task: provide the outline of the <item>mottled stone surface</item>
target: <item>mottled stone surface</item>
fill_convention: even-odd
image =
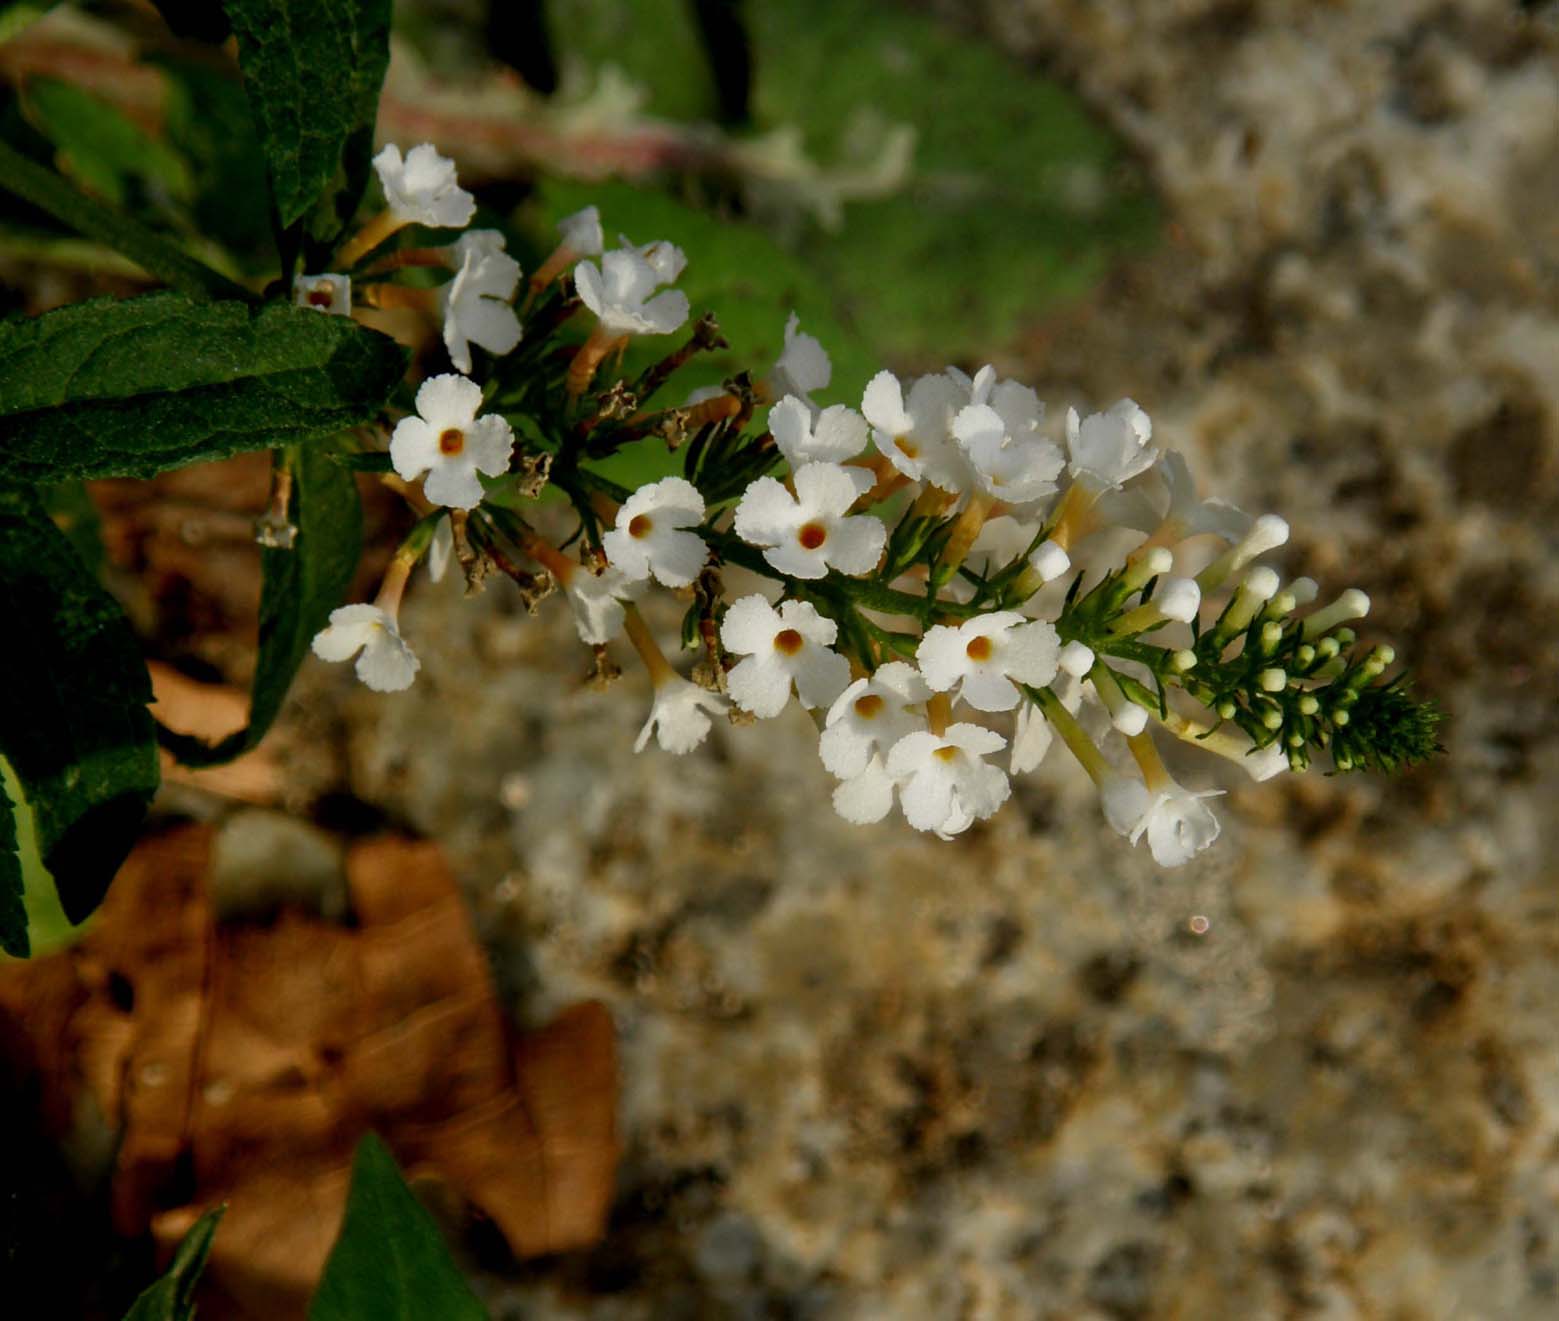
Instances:
[[[1379,605],[1369,630],[1391,638],[1452,715],[1443,761],[1401,780],[1308,777],[1255,786],[1221,765],[1181,758],[1187,779],[1226,785],[1224,839],[1196,866],[1165,874],[1105,831],[1088,784],[1057,752],[992,823],[949,846],[891,824],[859,831],[832,816],[811,726],[799,710],[760,728],[720,728],[704,753],[682,760],[627,751],[648,702],[636,677],[596,694],[558,602],[528,619],[501,584],[468,602],[454,585],[413,591],[405,620],[426,667],[411,694],[387,700],[310,666],[289,733],[299,795],[340,784],[451,848],[516,1011],[536,1020],[580,995],[609,1002],[623,1038],[625,1161],[613,1234],[596,1252],[483,1276],[498,1316],[564,1318],[1521,1318],[1559,1313],[1559,899],[1554,802],[1559,799],[1559,579],[1554,566],[1559,490],[1559,66],[1553,21],[1507,3],[948,0],[957,18],[1074,81],[1138,151],[1166,197],[1173,233],[1161,251],[1113,277],[1088,305],[1046,322],[1004,362],[1051,398],[1135,396],[1213,485],[1252,510],[1280,509],[1296,528],[1281,567],[1369,591]]]

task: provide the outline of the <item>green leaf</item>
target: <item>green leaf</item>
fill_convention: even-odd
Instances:
[[[178,36],[214,43],[225,41],[231,30],[225,15],[211,0],[152,0],[171,30]]]
[[[349,218],[360,199],[367,180],[378,97],[389,57],[390,0],[225,0],[226,10],[238,40],[240,65],[270,172],[273,199],[279,224],[286,229],[310,212],[328,188],[339,184],[338,219]]]
[[[327,623],[330,611],[339,605],[352,579],[362,544],[362,519],[357,487],[350,473],[316,447],[300,447],[289,453],[293,482],[290,519],[297,532],[292,549],[265,549],[262,557],[263,583],[260,610],[259,650],[248,725],[213,746],[195,738],[159,729],[160,741],[188,765],[209,765],[230,760],[258,744],[274,721],[314,635]]]
[[[123,1321],[192,1321],[196,1314],[193,1298],[194,1291],[208,1258],[213,1238],[226,1207],[218,1206],[205,1213],[188,1232],[181,1242],[167,1272],[139,1296]]]
[[[347,319],[276,303],[254,310],[240,303],[201,303],[166,291],[122,301],[96,300],[67,306],[40,317],[0,322],[0,479],[44,483],[75,476],[150,476],[160,471],[244,451],[318,440],[373,418],[405,371],[405,352],[390,339]]]
[[[188,161],[197,184],[189,211],[199,232],[223,244],[247,270],[269,273],[276,265],[269,215],[269,189],[265,164],[249,107],[237,74],[226,67],[173,53],[152,57],[168,78],[163,123],[169,144]]]
[[[0,752],[10,763],[33,810],[39,846],[67,917],[77,923],[96,907],[133,843],[160,777],[152,721],[146,707],[153,697],[137,641],[119,606],[85,570],[65,537],[30,494],[0,487],[0,595],[7,617],[6,643],[0,650]]]
[[[408,1188],[387,1148],[371,1133],[359,1143],[354,1160],[351,1186],[342,1226],[309,1311],[309,1321],[460,1321],[481,1321],[489,1315],[452,1261],[436,1223]]]
[[[26,85],[25,102],[34,124],[59,148],[61,167],[86,188],[122,208],[137,198],[137,191],[158,194],[159,200],[185,201],[194,191],[190,171],[182,157],[152,137],[116,107],[66,82],[50,78],[35,78]]]
[[[8,41],[46,14],[58,0],[10,0],[0,4],[0,44]]]
[[[22,885],[22,899],[26,917],[27,940],[32,958],[45,955],[75,944],[89,929],[89,924],[73,925],[65,915],[52,877],[47,870],[40,855],[33,813],[13,770],[5,758],[0,757],[0,783],[11,806]]]
[[[20,809],[7,793],[4,781],[0,778],[0,950],[13,957],[26,958],[30,953],[27,913],[24,902],[25,891],[16,814]]]
[[[109,245],[133,260],[148,273],[191,296],[256,301],[250,291],[188,255],[170,239],[103,202],[80,191],[60,175],[28,158],[0,139],[0,187],[44,211],[80,235]]]

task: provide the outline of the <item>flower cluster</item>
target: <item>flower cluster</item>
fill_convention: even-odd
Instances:
[[[297,301],[327,313],[350,313],[355,285],[370,306],[420,306],[438,321],[453,372],[429,376],[388,438],[387,462],[422,517],[401,548],[374,604],[342,607],[313,644],[325,660],[353,657],[364,682],[384,691],[412,683],[418,663],[399,633],[396,609],[413,565],[431,552],[437,572],[457,552],[473,584],[491,567],[518,581],[528,601],[561,587],[601,677],[616,673],[606,648],[622,636],[644,661],[653,702],[636,746],[687,754],[707,737],[714,718],[779,719],[794,704],[811,713],[839,815],[866,824],[899,810],[910,826],[949,838],[990,817],[1059,740],[1096,784],[1105,821],[1164,865],[1185,863],[1219,835],[1208,791],[1182,788],[1162,762],[1158,739],[1166,734],[1231,760],[1260,780],[1328,755],[1335,769],[1398,768],[1433,752],[1436,712],[1409,697],[1389,647],[1355,645],[1368,598],[1353,589],[1318,607],[1314,581],[1287,583],[1258,559],[1287,541],[1287,524],[1199,495],[1183,457],[1156,444],[1149,415],[1129,398],[1095,413],[1050,415],[1034,390],[985,366],[971,376],[954,366],[907,381],[880,371],[858,401],[819,403],[833,374],[826,350],[791,317],[774,370],[655,410],[646,406],[693,355],[723,343],[711,316],[643,374],[591,390],[633,337],[671,335],[689,320],[688,298],[673,286],[688,260],[671,242],[607,246],[594,208],[568,218],[516,310],[521,273],[496,231],[468,231],[446,248],[379,251],[401,226],[463,227],[475,212],[449,164],[426,146],[376,157],[389,208],[342,249],[342,273],[298,277]],[[669,661],[635,603],[657,585],[687,601],[681,642],[701,656],[687,679]],[[670,443],[682,471],[625,491],[603,474],[601,461],[649,437]],[[543,538],[530,503],[548,486],[563,493],[578,520],[576,557]],[[445,264],[453,277],[437,292],[363,279],[415,264]],[[581,312],[591,318],[582,340],[570,329]]]

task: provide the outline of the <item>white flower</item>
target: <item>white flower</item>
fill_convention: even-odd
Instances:
[[[594,574],[582,566],[569,573],[564,588],[580,640],[591,645],[603,645],[622,632],[624,618],[624,602],[637,600],[647,587],[644,581],[631,581],[617,568],[609,566],[600,574]]]
[[[726,709],[726,700],[668,671],[655,686],[652,709],[635,742],[635,752],[643,752],[653,731],[662,750],[679,755],[689,753],[703,742],[711,727],[711,715],[722,714]]]
[[[1031,553],[1029,561],[1044,583],[1052,582],[1068,571],[1071,566],[1071,561],[1067,550],[1052,539],[1047,539]]]
[[[344,274],[325,273],[316,275],[299,275],[294,278],[292,290],[294,304],[335,315],[350,316],[352,307],[350,278]]]
[[[494,231],[475,231],[454,245],[461,263],[454,278],[440,290],[440,303],[443,320],[443,337],[454,365],[463,373],[471,372],[471,342],[495,354],[507,354],[520,342],[522,333],[519,319],[509,300],[515,295],[521,272],[520,264],[502,250],[503,237]],[[490,235],[497,238],[497,248],[480,236]]]
[[[477,472],[496,477],[506,472],[514,444],[510,424],[500,415],[475,416],[482,402],[482,388],[461,375],[445,374],[424,380],[416,396],[417,415],[400,420],[392,434],[390,452],[395,471],[406,481],[428,472],[423,491],[430,501],[453,508],[470,509],[482,501],[483,491]]]
[[[837,814],[853,824],[866,825],[882,820],[892,808],[896,782],[888,772],[881,754],[872,752],[864,769],[842,782],[833,790],[832,801]]]
[[[810,393],[827,387],[831,379],[831,361],[819,341],[812,335],[800,332],[798,315],[792,310],[785,327],[783,348],[770,379],[771,390],[777,395],[794,395],[810,405]],[[861,443],[865,442],[865,430],[862,426]]]
[[[372,689],[382,692],[400,691],[409,687],[420,667],[419,661],[400,635],[396,617],[377,605],[352,604],[331,611],[328,625],[313,638],[312,649],[321,659],[331,662],[345,661],[360,652],[355,669],[359,679]]]
[[[440,519],[435,526],[428,550],[428,571],[430,579],[435,583],[442,582],[453,554],[453,533],[450,520],[447,516]]]
[[[1027,552],[1038,529],[1036,524],[1022,522],[1008,515],[1001,515],[985,520],[971,547],[964,564],[984,577],[1005,568]]]
[[[597,206],[591,205],[562,219],[557,226],[560,236],[560,244],[578,257],[601,255],[604,248],[604,235]]]
[[[949,837],[994,814],[1010,794],[1010,784],[1004,771],[983,761],[984,756],[1004,748],[1006,740],[995,732],[976,725],[961,723],[950,725],[941,737],[928,731],[910,733],[892,747],[886,762],[887,774],[900,784],[900,801],[907,821],[916,828]]]
[[[1153,598],[1152,604],[1165,619],[1188,623],[1197,616],[1201,601],[1201,591],[1195,579],[1172,577],[1163,580]]]
[[[1215,497],[1204,500],[1198,498],[1194,479],[1183,456],[1175,451],[1165,451],[1158,460],[1157,471],[1165,483],[1169,496],[1169,506],[1165,519],[1182,538],[1211,532],[1230,542],[1237,542],[1251,530],[1254,520],[1231,503]]]
[[[1066,463],[1058,445],[1038,432],[1044,408],[1032,390],[1014,381],[995,382],[993,369],[986,367],[971,382],[971,403],[958,412],[953,421],[953,433],[986,492],[1013,504],[1025,504],[1055,492],[1057,478]]]
[[[778,571],[803,579],[823,578],[830,567],[847,574],[865,574],[874,568],[881,556],[888,534],[881,520],[873,516],[847,514],[861,492],[849,471],[833,463],[806,463],[793,474],[794,496],[774,477],[760,477],[748,487],[735,511],[734,530],[744,541],[763,547],[764,558]]]
[[[972,618],[957,626],[937,625],[927,631],[916,652],[925,679],[935,691],[948,691],[958,685],[960,697],[978,710],[994,712],[1013,709],[1022,698],[1013,680],[1035,686],[1047,685],[1057,674],[1060,643],[1053,625],[1045,621],[1029,621],[1017,611],[998,611]]]
[[[788,394],[770,409],[769,428],[777,446],[793,471],[810,462],[841,463],[859,454],[865,446],[867,435],[866,419],[844,405],[832,405],[815,416],[804,400]],[[870,486],[870,477],[867,473],[866,482]]]
[[[628,579],[640,581],[652,576],[666,587],[677,588],[688,586],[703,569],[708,552],[701,537],[685,529],[698,525],[705,516],[705,503],[697,488],[681,477],[669,477],[637,489],[618,511],[615,528],[603,534],[602,545],[609,559]]]
[[[575,267],[575,282],[580,298],[598,318],[603,328],[616,335],[670,333],[684,323],[689,313],[689,302],[681,291],[667,290],[650,297],[662,280],[655,266],[637,250],[625,248],[605,253],[601,258],[599,267],[592,261],[582,261]]]
[[[1146,413],[1130,399],[1122,399],[1104,412],[1091,415],[1079,423],[1075,410],[1068,410],[1066,427],[1072,475],[1078,481],[1096,492],[1111,489],[1148,470],[1156,460],[1158,452],[1147,443],[1151,437],[1151,423]]]
[[[399,146],[387,144],[373,159],[390,211],[397,219],[439,228],[459,228],[469,224],[475,212],[475,198],[459,187],[454,163],[442,155],[430,144],[424,143],[412,148],[403,161]]]
[[[883,664],[873,675],[856,680],[832,702],[818,748],[825,767],[838,778],[850,779],[864,772],[874,753],[886,754],[899,739],[925,726],[918,709],[929,699],[932,691],[912,665],[897,661]]]
[[[1166,775],[1158,789],[1151,791],[1139,780],[1118,774],[1101,785],[1101,797],[1107,818],[1114,829],[1135,844],[1146,834],[1153,859],[1162,867],[1180,866],[1213,843],[1220,834],[1220,823],[1202,800],[1221,794],[1221,790],[1190,792]]]
[[[1058,665],[1059,669],[1076,678],[1080,679],[1088,674],[1095,661],[1095,652],[1081,641],[1073,640],[1061,647],[1058,657]]]
[[[947,492],[960,493],[967,490],[973,476],[950,431],[953,414],[964,401],[961,388],[951,377],[942,374],[923,376],[911,385],[907,405],[900,382],[891,372],[883,371],[870,380],[863,395],[862,412],[872,429],[872,442],[900,473],[914,480],[923,480]]]
[[[802,705],[814,708],[830,704],[849,683],[849,662],[830,648],[837,635],[836,622],[820,615],[811,604],[790,599],[777,610],[756,593],[738,600],[729,607],[721,626],[721,641],[727,651],[745,656],[730,672],[726,681],[732,697],[740,707],[761,717],[777,716],[787,703],[793,682]]]
[[[1054,733],[1052,726],[1034,703],[1026,701],[1019,706],[1011,745],[1009,766],[1011,773],[1015,775],[1032,771],[1039,766],[1053,741]]]
[[[656,240],[643,245],[634,245],[626,236],[620,235],[620,242],[625,250],[635,252],[650,265],[659,283],[668,284],[674,282],[686,268],[687,258],[682,249],[673,243],[663,240]]]

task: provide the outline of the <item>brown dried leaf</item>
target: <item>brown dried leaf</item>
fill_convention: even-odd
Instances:
[[[271,926],[210,928],[205,887],[214,832],[206,826],[183,826],[142,841],[113,887],[97,928],[78,946],[52,960],[0,970],[0,1010],[24,1037],[47,1023],[66,1040],[73,1067],[44,1070],[59,1086],[84,1086],[125,1134],[115,1172],[116,1213],[125,1233],[151,1229],[169,1249],[205,1207],[221,1199],[230,1205],[209,1266],[223,1316],[275,1317],[300,1312],[325,1260],[343,1209],[352,1149],[364,1130],[375,1129],[414,1173],[435,1178],[498,1225],[518,1256],[560,1251],[594,1241],[604,1227],[618,1154],[615,1126],[616,1062],[611,1020],[599,1004],[576,1005],[540,1031],[516,1037],[498,1008],[488,967],[442,854],[432,845],[385,838],[358,844],[347,858],[356,929],[288,913]],[[48,1016],[34,1020],[28,996],[50,984]],[[194,1193],[175,1187],[175,1165],[193,1174]]]

